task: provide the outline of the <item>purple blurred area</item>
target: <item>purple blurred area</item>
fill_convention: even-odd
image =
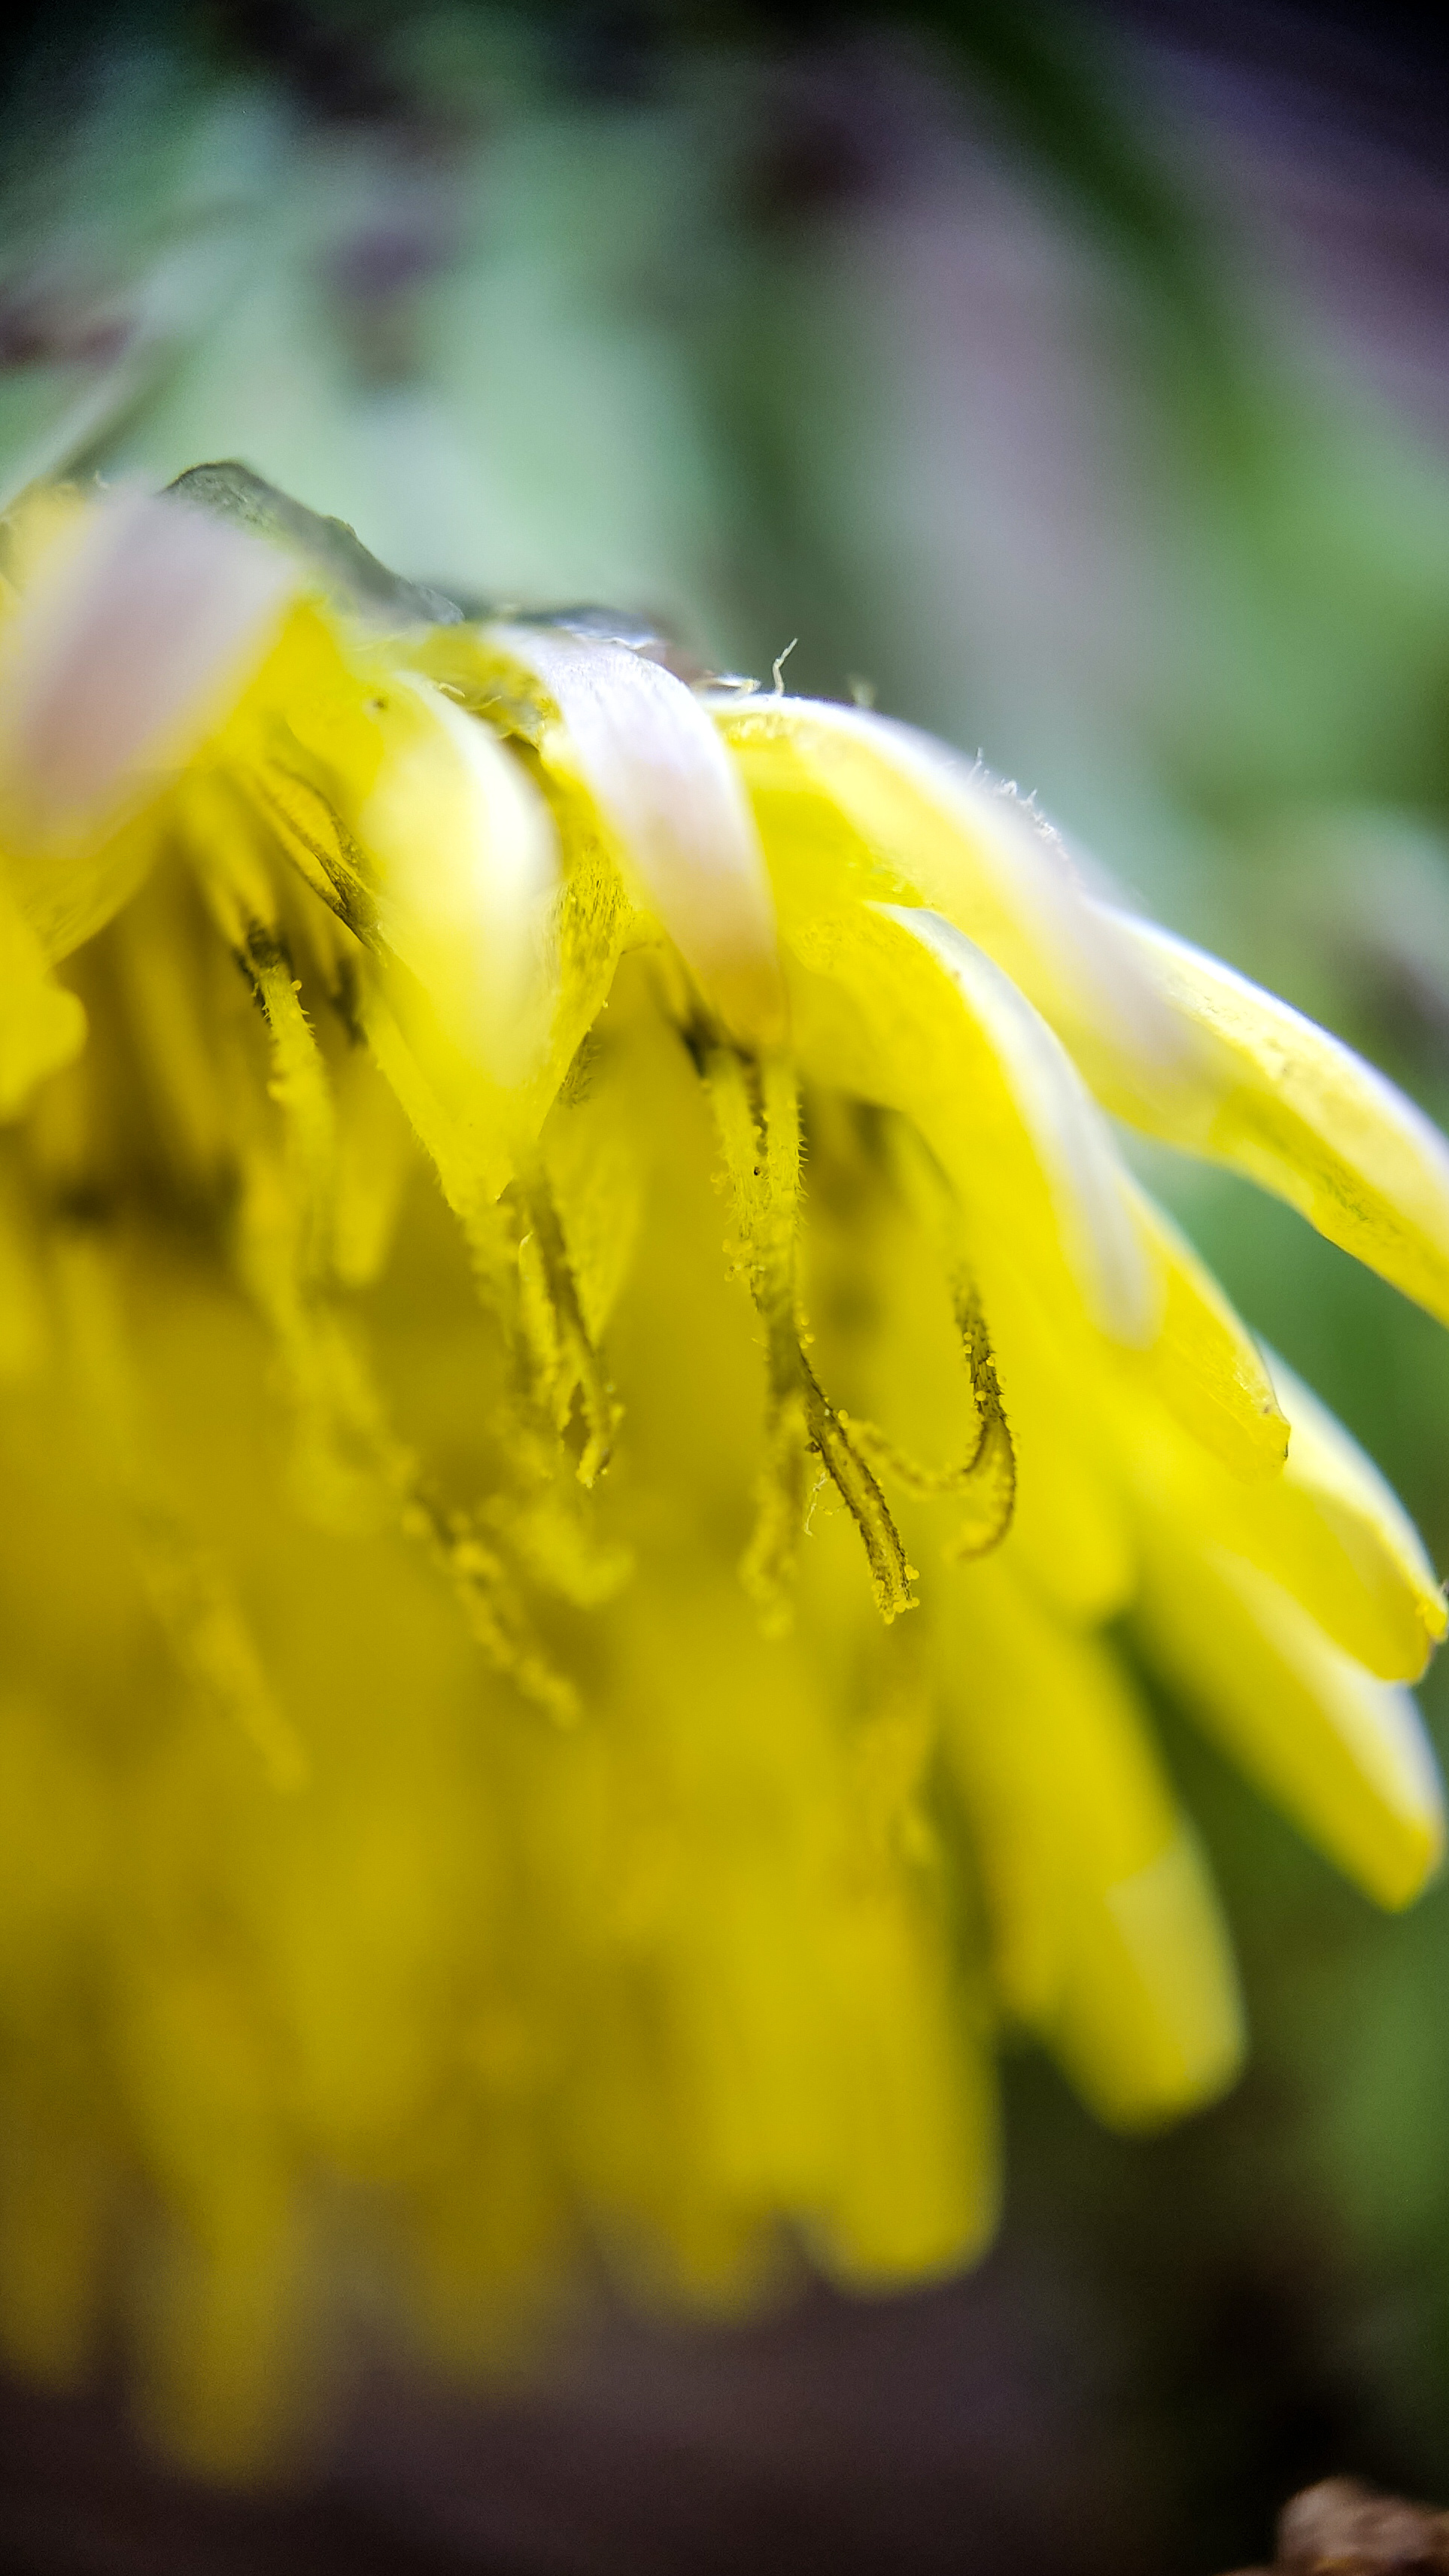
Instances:
[[[846,2576],[899,2567],[934,2576],[968,2566],[983,2576],[1029,2567],[1043,2576],[1120,2576],[1161,2563],[1150,2503],[1130,2473],[1130,2430],[1089,2312],[1075,2312],[1060,2281],[1037,2278],[1007,2258],[944,2290],[862,2309],[817,2290],[789,2316],[727,2334],[662,2333],[624,2320],[571,2359],[549,2392],[486,2405],[394,2368],[367,2378],[326,2474],[303,2494],[248,2501],[183,2483],[137,2449],[115,2404],[47,2398],[11,2385],[0,2398],[0,2566],[42,2576],[344,2576],[675,2576],[675,2571],[825,2569]]]
[[[1235,225],[1237,254],[1245,266],[1267,274],[1319,322],[1347,379],[1375,393],[1442,447],[1449,443],[1449,22],[1437,11],[1255,6],[1248,0],[1206,0],[1206,5],[1174,6],[1171,0],[1124,0],[1106,19],[1129,36],[1160,95],[1166,128],[1195,138],[1219,218]]]

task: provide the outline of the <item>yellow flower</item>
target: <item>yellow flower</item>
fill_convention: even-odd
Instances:
[[[962,2263],[985,2243],[997,2202],[991,2051],[1003,2026],[1038,2034],[1106,2119],[1155,2122],[1221,2089],[1242,2045],[1232,1960],[1202,1857],[1159,1763],[1124,1634],[1305,1832],[1381,1903],[1412,1898],[1440,1853],[1440,1794],[1409,1693],[1446,1619],[1419,1540],[1365,1456],[1251,1335],[1123,1163],[1106,1110],[1284,1194],[1328,1236],[1449,1320],[1449,1151],[1409,1105],[1335,1041],[1213,961],[1094,898],[1033,812],[917,734],[857,710],[686,683],[601,617],[469,622],[385,576],[342,531],[213,468],[165,499],[38,492],[9,523],[0,726],[0,1351],[7,1464],[0,1697],[0,2318],[13,2360],[63,2377],[119,2306],[153,2419],[198,2459],[244,2463],[274,2443],[315,2373],[296,2361],[356,2249],[443,2351],[478,2355],[590,2254],[650,2292],[738,2302],[793,2240],[840,2279],[880,2285]]]

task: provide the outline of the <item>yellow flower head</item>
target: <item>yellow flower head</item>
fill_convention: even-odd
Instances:
[[[236,469],[204,469],[167,498],[34,493],[9,524],[0,654],[0,1361],[8,1478],[0,1572],[0,2322],[16,2359],[64,2375],[119,2306],[155,2420],[202,2459],[254,2457],[290,2410],[300,2333],[351,2242],[443,2347],[474,2351],[587,2251],[649,2286],[726,2302],[746,2295],[785,2235],[842,2279],[885,2284],[961,2263],[985,2241],[997,2201],[990,2053],[1003,2025],[1039,2034],[1105,2118],[1154,2122],[1221,2089],[1241,2049],[1233,1966],[1204,1863],[1156,1756],[1133,1662],[1158,1668],[1266,1791],[1375,1899],[1406,1903],[1439,1856],[1440,1792],[1408,1691],[1446,1622],[1439,1586],[1401,1509],[1342,1429],[1253,1339],[1123,1163],[1107,1113],[1243,1170],[1449,1321],[1449,1150],[1410,1106],[1336,1042],[1216,962],[1093,898],[1035,812],[919,735],[856,709],[684,683],[640,636],[598,615],[464,620]]]

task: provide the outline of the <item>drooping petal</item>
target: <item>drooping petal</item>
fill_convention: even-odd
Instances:
[[[1274,1378],[1293,1426],[1286,1483],[1303,1493],[1342,1536],[1345,1548],[1364,1569],[1365,1580],[1380,1586],[1395,1604],[1403,1603],[1426,1661],[1431,1648],[1443,1638],[1449,1619],[1442,1583],[1437,1578],[1418,1531],[1379,1469],[1311,1390],[1276,1354],[1272,1360]]]
[[[365,945],[406,965],[425,995],[449,1047],[504,1082],[521,1082],[545,1044],[551,998],[546,961],[559,873],[557,834],[546,804],[517,757],[433,683],[371,651],[352,669],[316,615],[304,609],[290,625],[227,728],[217,766],[232,776],[305,881]]]
[[[832,1966],[850,2002],[842,2005],[833,2107],[841,2141],[826,2190],[805,2215],[813,2249],[826,2270],[853,2288],[878,2290],[957,2271],[983,2253],[998,2219],[995,2075],[981,2037],[962,2022],[961,1997],[905,1909],[862,1889],[840,1909]]]
[[[908,725],[851,707],[793,697],[709,700],[715,723],[750,793],[773,878],[790,880],[797,900],[816,894],[833,901],[846,889],[861,899],[924,903],[969,936],[1064,1036],[1081,1024],[1132,1042],[1150,1064],[1172,1045],[1171,1023],[1108,914],[1089,901],[1057,834],[1004,783]]]
[[[1275,1358],[1274,1377],[1293,1428],[1285,1473],[1276,1485],[1222,1497],[1211,1519],[1228,1547],[1238,1549],[1291,1593],[1343,1650],[1382,1679],[1417,1681],[1447,1625],[1444,1595],[1413,1524],[1372,1462],[1303,1382]]]
[[[1406,1690],[1377,1680],[1334,1645],[1308,1612],[1258,1568],[1217,1548],[1187,1556],[1169,1534],[1149,1531],[1149,1572],[1138,1615],[1149,1652],[1236,1761],[1332,1860],[1381,1904],[1398,1908],[1415,1897],[1440,1860],[1444,1809],[1436,1769],[1414,1702]]]
[[[535,741],[545,768],[586,791],[622,874],[667,933],[732,1037],[757,1048],[777,1043],[783,1031],[783,1003],[768,878],[745,791],[703,707],[674,675],[624,646],[544,628],[503,625],[483,632],[448,630],[433,642],[428,665],[445,678],[459,672],[526,700],[518,719]]]
[[[1243,2044],[1235,1974],[1210,1882],[1153,1753],[1146,1725],[1115,1659],[1103,1644],[1059,1625],[1012,1585],[1007,1567],[999,1563],[973,1570],[951,1614],[950,1636],[957,1667],[950,1691],[947,1749],[978,1838],[1003,1998],[1014,2015],[1047,2039],[1089,2102],[1121,2126],[1150,2123],[1217,2094],[1235,2073]]]
[[[1171,1531],[1186,1564],[1203,1545],[1219,1547],[1255,1566],[1305,1610],[1340,1650],[1381,1680],[1417,1681],[1444,1624],[1444,1602],[1413,1529],[1369,1465],[1327,1416],[1328,1438],[1316,1443],[1307,1427],[1307,1405],[1295,1402],[1293,1444],[1282,1475],[1247,1486],[1198,1447],[1144,1414],[1136,1419],[1125,1468],[1137,1496],[1138,1515]]]
[[[1078,1051],[1097,1096],[1121,1117],[1173,1145],[1238,1169],[1297,1208],[1322,1234],[1449,1322],[1449,1144],[1399,1090],[1337,1039],[1227,966],[1150,923],[1112,914],[1183,1036],[1179,1068],[1171,1078],[1149,1080],[1130,1050],[1094,1039]]]
[[[1124,1341],[1144,1339],[1153,1326],[1153,1282],[1110,1135],[1057,1039],[996,966],[954,927],[922,908],[875,905],[850,911],[813,909],[784,923],[790,945],[823,986],[798,1034],[804,1060],[860,1095],[903,1109],[919,1125],[975,1219],[978,1233],[1012,1230],[1023,1266],[1052,1277],[1065,1261],[1097,1323]],[[835,1016],[832,989],[846,1010]]]
[[[557,839],[547,807],[517,761],[484,727],[425,680],[399,675],[384,712],[385,752],[374,788],[357,819],[358,839],[373,862],[377,934],[421,983],[447,1035],[465,1056],[483,1064],[504,1082],[521,1080],[543,1041],[547,1000],[543,956],[547,909],[558,879]]]
[[[359,999],[359,1019],[375,1062],[436,1169],[445,1199],[466,1229],[485,1226],[487,1212],[513,1176],[512,1145],[495,1088],[450,1055],[428,1015],[407,1014],[394,1005],[410,998],[385,989],[379,979],[367,978]]]
[[[670,2185],[750,2215],[779,2208],[804,2230],[818,2259],[837,2277],[874,2285],[955,2267],[981,2250],[995,2223],[999,2194],[995,2088],[969,1989],[947,1954],[930,1874],[901,1850],[935,1738],[928,1710],[869,1705],[842,1731],[815,1653],[796,1640],[770,1644],[746,1618],[728,1571],[683,1550],[671,1581],[632,1596],[631,1661],[613,1677],[609,1719],[588,1751],[617,1765],[615,1815],[598,1854],[588,1933],[634,1953],[648,1970],[651,2010],[634,2041],[665,2035],[664,2091],[678,2124],[661,2123],[637,2089],[619,2105],[605,2154],[613,2164],[627,2121],[652,2186],[642,2214],[654,2232]],[[602,2201],[597,2105],[628,2085],[631,2057],[617,2026],[596,2041],[588,2005],[583,2046],[598,2054],[582,2145]],[[840,1526],[835,1560],[844,1630],[857,1592],[853,1538]],[[762,1867],[761,1825],[769,1819],[770,1861]],[[557,1910],[579,1901],[565,1885]],[[692,1674],[685,1708],[678,1676]]]
[[[1279,1475],[1288,1452],[1289,1427],[1261,1353],[1214,1278],[1164,1211],[1144,1192],[1130,1184],[1134,1203],[1162,1277],[1161,1328],[1134,1366],[1180,1424],[1238,1479],[1252,1483]]]

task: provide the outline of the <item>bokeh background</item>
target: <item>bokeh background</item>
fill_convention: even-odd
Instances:
[[[603,602],[663,619],[709,667],[765,673],[779,654],[800,691],[875,699],[1013,776],[1128,894],[1339,1029],[1449,1119],[1449,39],[1389,10],[955,5],[781,11],[690,0],[422,6],[247,0],[210,10],[53,7],[12,23],[0,65],[0,505],[40,473],[170,475],[230,455],[355,528],[395,568],[481,602]],[[185,2483],[135,2445],[118,2386],[0,2396],[0,2563],[6,2570],[669,2576],[730,2570],[1203,2574],[1268,2555],[1273,2512],[1298,2484],[1345,2469],[1449,2503],[1449,1886],[1400,1921],[1375,1918],[1164,1710],[1170,1757],[1204,1826],[1241,1942],[1255,2053],[1232,2100],[1162,2140],[1105,2137],[1034,2054],[1008,2066],[1009,2200],[1001,2245],[971,2280],[857,2308],[825,2293],[728,2332],[601,2313],[535,2384],[451,2386],[364,2337],[318,2455],[284,2490],[240,2498]],[[1246,1184],[1161,1161],[1151,1169],[1255,1327],[1322,1391],[1389,1474],[1449,1567],[1449,1341]],[[1425,1697],[1449,1751],[1449,1673]]]

